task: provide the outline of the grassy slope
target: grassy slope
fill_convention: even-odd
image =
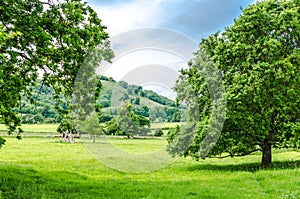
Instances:
[[[260,154],[234,159],[228,158],[220,160],[208,159],[204,161],[196,162],[189,159],[181,159],[170,166],[153,172],[140,174],[124,173],[108,168],[89,154],[84,145],[80,143],[70,144],[59,143],[57,139],[35,138],[26,138],[19,140],[7,137],[7,143],[0,151],[0,198],[119,198],[191,198],[277,198],[300,198],[300,153],[293,151],[278,151],[274,156],[274,168],[267,170],[260,170],[258,167],[260,159]],[[141,150],[137,145],[137,140],[123,140],[113,139],[114,144],[126,150]],[[141,144],[146,151],[154,145],[160,147],[158,140],[150,140],[146,144],[143,140]]]
[[[120,105],[120,101],[118,101],[126,92],[127,94],[127,90],[118,85],[117,83],[113,82],[105,81],[101,81],[103,85],[104,90],[112,90],[112,102],[114,102],[114,100],[118,100],[114,103],[117,104],[118,106]],[[131,96],[135,98],[138,97],[140,98],[140,102],[141,106],[156,107],[162,107],[164,106],[154,101],[150,100],[147,98],[139,96],[134,94],[134,95]],[[105,107],[104,110],[106,109]]]

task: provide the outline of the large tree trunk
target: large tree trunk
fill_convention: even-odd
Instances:
[[[267,168],[267,167],[271,166],[272,160],[271,145],[267,140],[263,145],[262,148],[262,160],[261,165],[263,168]]]

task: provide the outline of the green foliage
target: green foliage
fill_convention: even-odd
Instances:
[[[2,145],[4,145],[6,141],[6,140],[1,137],[0,138],[0,147],[1,149]]]
[[[102,129],[102,128],[99,123],[99,119],[97,114],[95,113],[93,113],[86,117],[86,119],[80,124],[80,128],[79,129],[84,132],[87,133],[91,134],[93,137],[93,141],[95,144],[96,135],[98,135],[103,134]]]
[[[68,105],[64,95],[60,95],[59,98],[60,104],[53,100],[55,93],[53,88],[43,85],[41,81],[37,80],[36,86],[32,87],[32,94],[30,98],[22,96],[20,106],[13,109],[12,108],[13,112],[19,114],[17,115],[22,115],[21,120],[22,124],[32,123],[57,123],[61,121],[62,117],[62,111],[58,111],[58,109],[64,110],[64,111],[68,109]],[[29,100],[33,98],[33,101]]]
[[[136,115],[133,111],[132,109],[132,105],[126,101],[121,105],[123,106],[119,108],[118,113],[117,122],[118,126],[121,131],[119,131],[122,135],[126,135],[128,138],[135,135],[146,135],[149,131],[150,123],[149,119],[143,116]]]
[[[64,92],[67,96],[72,93],[73,85],[78,72],[88,54],[97,46],[99,57],[108,60],[113,55],[109,48],[109,43],[104,41],[108,38],[108,34],[104,31],[106,27],[103,26],[95,11],[85,3],[79,0],[69,0],[61,2],[51,1],[27,0],[22,1],[4,0],[0,2],[0,20],[3,27],[1,31],[1,40],[3,40],[3,31],[6,35],[11,32],[19,33],[18,37],[11,38],[0,44],[0,52],[4,52],[0,62],[0,76],[1,88],[0,111],[1,121],[9,126],[9,132],[15,131],[16,127],[20,125],[20,119],[16,113],[12,112],[12,108],[20,106],[21,91],[30,99],[32,88],[36,83],[38,76],[38,71],[43,71],[42,83],[48,86],[52,86],[55,92],[56,100],[58,100],[60,93]],[[20,128],[18,132],[22,132]],[[93,60],[96,62],[100,60]]]
[[[12,111],[14,107],[18,104],[20,97],[17,93],[11,93],[8,91],[16,89],[18,93],[18,91],[21,89],[17,87],[20,86],[20,82],[17,76],[13,75],[13,77],[7,77],[6,75],[7,71],[14,72],[7,68],[3,63],[7,63],[7,60],[5,52],[4,47],[8,41],[16,36],[20,36],[20,33],[17,31],[8,30],[7,32],[4,27],[2,23],[0,26],[0,90],[1,94],[0,101],[0,122],[4,122],[5,124],[9,126],[9,133],[13,132],[16,128],[16,127],[20,125],[20,118],[18,118],[16,114]],[[1,136],[0,138],[0,147],[6,142]],[[19,127],[18,129],[17,138],[22,131]],[[0,13],[3,8],[0,3]],[[13,87],[16,86],[16,88]]]
[[[178,122],[182,121],[182,112],[184,109],[185,108],[175,107],[165,106],[163,107],[155,107],[150,110],[150,120],[153,122]]]
[[[160,129],[156,129],[154,135],[154,136],[159,137],[160,137],[164,134],[162,130]]]
[[[138,97],[136,97],[133,102],[133,104],[138,105],[140,105],[140,98]]]
[[[110,135],[118,135],[122,134],[121,130],[118,125],[115,119],[113,117],[112,119],[106,122],[105,121],[105,125],[104,130],[105,134]]]
[[[68,131],[72,132],[76,132],[75,126],[73,121],[69,118],[66,118],[62,120],[59,125],[57,129],[57,132],[60,133],[68,132]]]
[[[207,63],[213,62],[221,72],[226,91],[227,109],[227,114],[222,133],[217,143],[207,156],[218,156],[225,152],[232,156],[246,155],[254,151],[261,150],[263,154],[262,159],[262,166],[267,168],[271,164],[271,148],[294,147],[299,147],[299,138],[300,86],[299,68],[300,44],[299,40],[300,30],[300,12],[300,2],[295,0],[287,0],[281,1],[269,0],[253,4],[246,8],[232,26],[227,28],[222,34],[216,33],[201,41],[200,48],[195,59],[191,60],[190,68],[182,73],[176,90],[180,100],[185,100],[191,96],[187,94],[189,90],[196,94],[198,98],[187,102],[199,106],[194,110],[200,110],[199,120],[190,145],[185,154],[199,159],[203,141],[206,136],[212,112],[212,102],[209,91],[209,86],[200,72],[206,69]],[[205,52],[211,58],[206,58]],[[182,88],[189,88],[185,92]],[[189,115],[194,114],[190,111]]]
[[[108,77],[101,75],[100,78],[100,80],[108,81],[112,82],[116,82],[112,77]]]
[[[139,107],[141,106],[135,107],[134,105],[133,109],[134,113],[141,116],[148,117],[149,117],[149,111],[150,109],[146,106]]]
[[[122,88],[127,89],[128,87],[128,83],[124,81],[119,81],[118,83]]]
[[[172,143],[174,139],[178,134],[179,132],[180,134],[180,127],[181,126],[177,125],[174,127],[169,129],[168,133],[167,134],[167,139],[168,143]]]
[[[179,122],[183,120],[182,114],[186,108],[184,107],[176,106],[174,101],[171,100],[152,91],[143,91],[142,86],[132,85],[127,84],[124,81],[120,83],[116,84],[116,83],[109,81],[102,80],[103,89],[98,102],[103,108],[103,114],[108,118],[114,115],[112,108],[112,101],[117,100],[116,104],[126,100],[133,104],[132,108],[135,114],[150,118],[150,121],[155,122],[164,122],[162,121],[171,122]],[[156,100],[153,100],[144,94],[146,93],[151,93],[153,97],[154,95]],[[127,85],[127,89],[117,85],[122,84]]]
[[[59,123],[63,118],[64,112],[69,112],[70,102],[63,94],[59,96],[58,100],[59,102],[52,100],[55,94],[54,89],[45,85],[38,79],[36,86],[32,86],[32,93],[31,98],[33,99],[33,103],[27,97],[22,97],[21,102],[21,106],[13,109],[15,113],[22,115],[22,124],[32,124],[42,122],[42,120],[35,121],[36,115],[42,115],[45,123]],[[182,109],[175,107],[165,106],[161,106],[153,101],[147,99],[134,94],[135,95],[130,96],[134,103],[138,103],[139,100],[141,102],[138,104],[133,104],[132,109],[136,115],[147,117],[151,116],[150,117],[151,121],[170,121],[168,122],[180,121],[181,117],[176,117],[181,114]],[[97,102],[98,105],[101,105],[103,114],[102,112],[99,122],[106,122],[111,120],[115,113],[111,109],[112,93],[116,82],[103,80],[102,82],[103,90],[101,90],[101,93]],[[129,93],[129,88],[138,88],[138,86],[133,85],[129,85],[127,90]],[[151,110],[149,108],[151,105]],[[122,92],[123,90],[119,91]]]
[[[171,100],[166,97],[162,96],[158,94],[153,91],[149,90],[144,90],[146,91],[143,91],[145,95],[145,97],[146,97],[160,104],[165,105],[172,106],[176,106],[175,102]]]
[[[43,115],[39,114],[38,114],[33,117],[33,118],[36,124],[37,123],[43,123],[44,122],[44,118]]]

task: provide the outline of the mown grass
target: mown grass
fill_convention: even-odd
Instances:
[[[203,161],[196,162],[188,158],[181,159],[166,167],[149,173],[127,173],[112,169],[104,165],[89,153],[85,144],[81,141],[74,144],[60,143],[58,139],[52,138],[27,138],[17,140],[13,138],[7,138],[7,142],[0,151],[0,198],[119,198],[156,198],[229,198],[300,198],[300,151],[281,150],[274,153],[274,166],[269,169],[259,169],[260,153],[240,158],[208,159]],[[132,152],[147,152],[155,150],[164,145],[164,140],[151,139],[147,140],[133,140],[115,139],[111,141],[114,145]],[[135,146],[130,146],[130,143],[135,143]]]

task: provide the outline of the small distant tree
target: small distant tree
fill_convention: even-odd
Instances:
[[[138,96],[136,99],[135,97],[134,104],[136,105],[140,105],[140,98]]]
[[[141,97],[146,97],[146,95],[144,91],[141,91],[140,94]]]
[[[94,144],[96,140],[96,136],[99,135],[103,134],[103,131],[101,125],[99,123],[99,119],[97,113],[93,113],[88,116],[87,116],[85,121],[83,121],[80,129],[85,132],[90,134],[93,138],[93,142]]]
[[[109,81],[112,82],[117,82],[111,77],[109,77]]]
[[[159,137],[161,137],[163,135],[163,131],[160,129],[156,129],[154,135],[154,136]]]
[[[113,118],[109,121],[105,122],[105,134],[110,135],[118,135],[121,130],[120,129],[115,119],[116,118]]]
[[[127,101],[125,101],[123,105],[118,111],[117,123],[123,135],[126,135],[128,139],[129,138],[134,135],[145,135],[150,131],[149,129],[150,125],[150,121],[148,118],[141,116],[135,114],[132,109],[132,105]]]
[[[134,91],[135,94],[137,95],[143,91],[141,90],[143,90],[141,86],[138,86]]]
[[[67,142],[74,143],[74,139],[73,134],[77,134],[77,132],[75,128],[74,124],[70,118],[65,118],[64,120],[63,118],[57,130],[57,132],[62,134],[62,140],[63,142]]]
[[[129,95],[133,95],[134,90],[134,86],[133,85],[129,85],[127,89],[127,91]]]
[[[35,114],[37,115],[34,115],[33,119],[34,117],[34,123],[43,123],[44,122],[44,118],[43,115],[39,114]]]
[[[128,87],[128,83],[124,81],[120,81],[119,84],[122,88],[127,89]]]

